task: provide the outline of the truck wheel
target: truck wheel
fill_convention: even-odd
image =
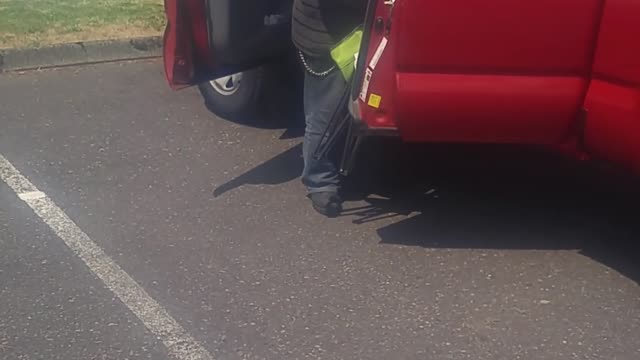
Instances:
[[[237,122],[256,124],[261,122],[260,111],[262,106],[261,101],[264,94],[264,67],[260,67],[246,71],[234,74],[200,84],[199,89],[204,98],[206,106],[215,114],[225,119]]]

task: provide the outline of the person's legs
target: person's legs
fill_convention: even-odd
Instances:
[[[335,71],[324,77],[316,77],[307,73],[304,82],[304,105],[306,126],[303,147],[304,168],[302,176],[302,180],[316,209],[326,215],[336,215],[334,211],[339,211],[340,201],[337,195],[339,188],[339,174],[336,165],[326,157],[317,160],[312,156],[322,140],[322,136],[330,121],[333,113],[338,105],[346,86],[346,82],[339,71]],[[327,212],[319,208],[330,206],[332,202],[336,204]]]

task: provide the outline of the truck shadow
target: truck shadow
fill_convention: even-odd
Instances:
[[[374,154],[380,161],[367,160],[367,164],[379,164],[372,170],[364,170],[350,180],[354,200],[364,204],[347,209],[346,214],[357,224],[393,218],[376,230],[381,243],[432,248],[491,249],[575,250],[618,271],[636,282],[640,282],[640,263],[632,261],[639,254],[640,224],[637,217],[640,197],[631,179],[619,176],[526,148],[425,146],[421,147],[400,146],[401,150],[387,155]]]
[[[376,231],[382,244],[455,249],[567,250],[576,251],[618,271],[636,282],[640,282],[640,263],[633,260],[640,252],[640,222],[637,217],[640,199],[635,179],[596,169],[580,163],[526,147],[421,145],[417,146],[372,139],[363,149],[355,173],[345,180],[347,203],[344,216],[357,225],[368,223],[381,225]],[[297,145],[220,186],[213,193],[216,197],[246,184],[281,184],[298,178],[302,170],[301,146]]]

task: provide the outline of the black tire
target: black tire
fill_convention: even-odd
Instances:
[[[242,72],[242,77],[234,91],[225,91],[221,89],[220,85],[212,82],[206,82],[199,85],[200,91],[209,110],[215,114],[225,119],[236,122],[250,124],[259,124],[263,119],[260,113],[263,107],[263,99],[268,90],[266,89],[265,72],[264,66]]]

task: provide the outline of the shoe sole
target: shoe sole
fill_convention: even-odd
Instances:
[[[341,211],[342,210],[336,207],[322,207],[315,205],[317,204],[312,204],[313,208],[319,213],[329,218],[333,218],[337,217],[340,213]]]

